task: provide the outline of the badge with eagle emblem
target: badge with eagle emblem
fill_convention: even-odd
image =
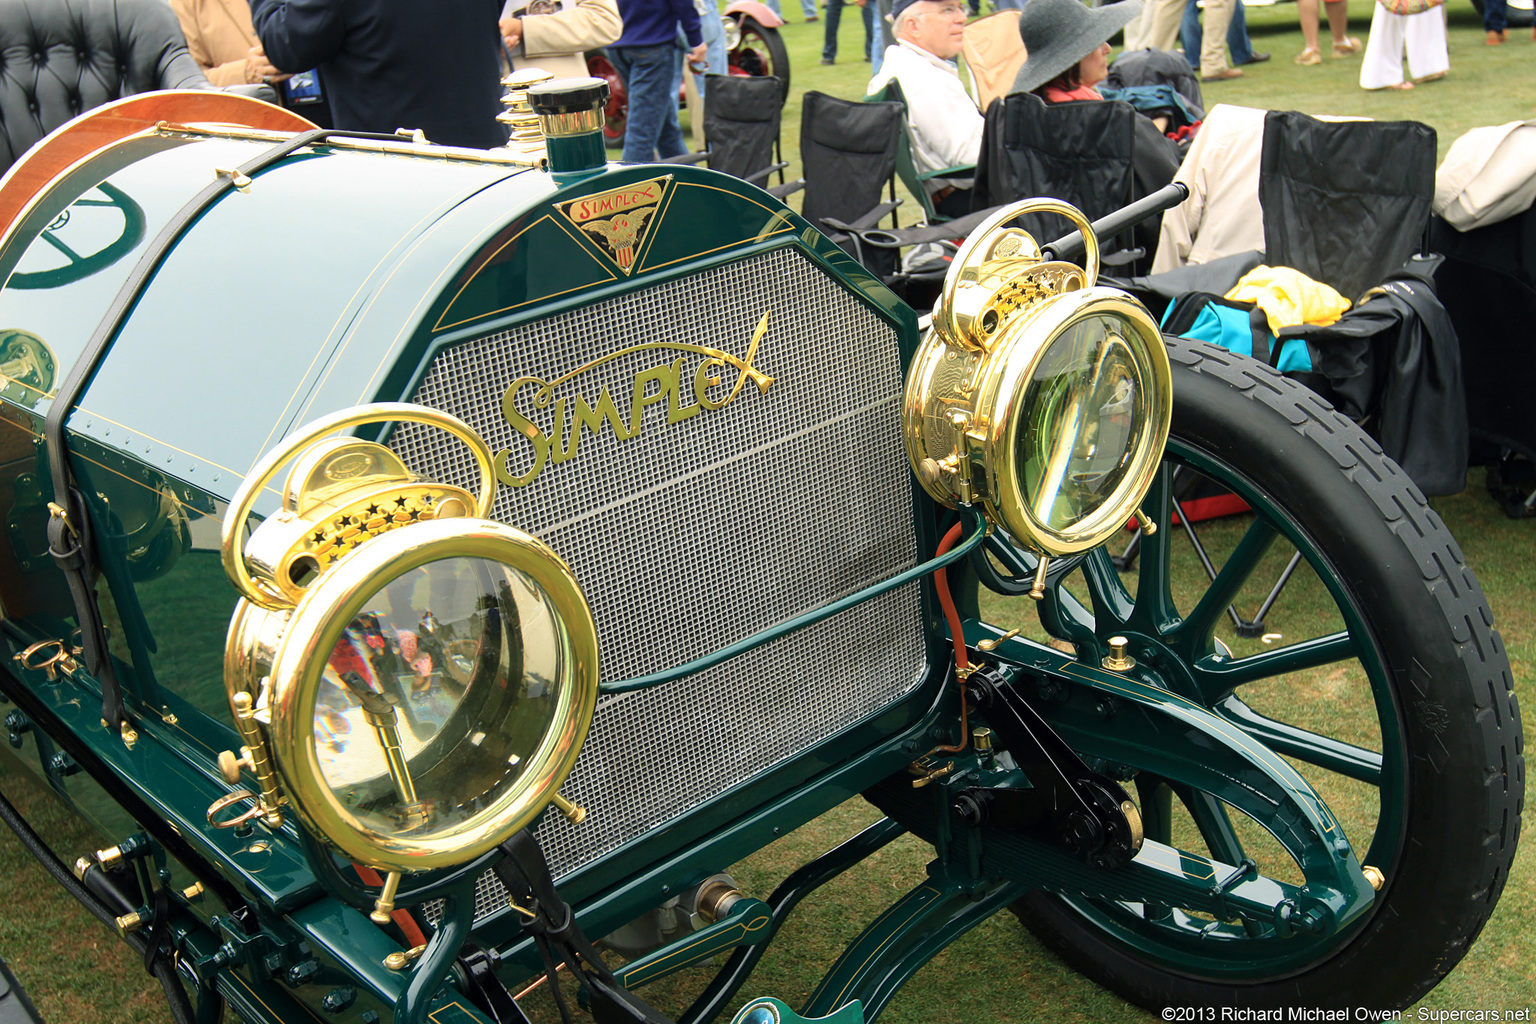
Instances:
[[[671,180],[670,175],[637,183],[557,204],[557,209],[627,275],[631,272]]]

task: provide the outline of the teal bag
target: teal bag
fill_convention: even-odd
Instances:
[[[1313,363],[1303,339],[1277,339],[1270,330],[1264,312],[1251,303],[1237,302],[1211,293],[1195,292],[1183,295],[1170,304],[1164,315],[1161,326],[1166,333],[1211,343],[1270,364],[1282,372],[1311,372]]]

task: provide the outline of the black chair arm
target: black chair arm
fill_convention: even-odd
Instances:
[[[919,225],[897,229],[864,229],[857,232],[862,241],[875,248],[895,249],[928,242],[936,242],[962,238],[1002,207],[991,207],[959,218],[934,225]]]
[[[787,161],[771,164],[759,171],[754,172],[743,179],[751,183],[758,184],[774,172],[785,168],[789,165]]]
[[[885,216],[902,204],[903,200],[899,198],[875,207],[857,219],[848,227],[842,230],[859,231],[869,229]]]

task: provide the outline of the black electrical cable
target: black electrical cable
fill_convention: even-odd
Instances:
[[[0,792],[0,818],[14,832],[21,843],[64,888],[94,916],[105,925],[116,931],[116,916],[100,897],[85,887],[47,845],[4,795]],[[190,1002],[171,963],[163,958],[156,958],[152,972],[164,990],[175,1024],[195,1024],[195,1017]],[[132,933],[122,936],[128,945],[142,958],[145,954],[149,944]]]

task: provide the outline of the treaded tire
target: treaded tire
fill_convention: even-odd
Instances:
[[[766,27],[749,15],[739,12],[727,16],[737,19],[742,42],[728,54],[729,72],[733,74],[744,74],[752,77],[771,75],[779,78],[783,96],[787,100],[790,88],[790,63],[787,48],[778,29]],[[747,42],[756,39],[755,45]]]
[[[1306,389],[1252,360],[1198,342],[1168,338],[1175,397],[1169,453],[1199,452],[1253,487],[1315,542],[1361,612],[1390,675],[1406,758],[1408,804],[1384,886],[1366,917],[1333,941],[1320,956],[1282,976],[1239,979],[1183,972],[1174,955],[1161,962],[1111,927],[1061,897],[1036,892],[1013,905],[1022,922],[1074,968],[1142,1006],[1339,1007],[1404,1008],[1428,991],[1461,959],[1488,919],[1506,883],[1519,834],[1524,787],[1521,726],[1508,661],[1481,589],[1444,524],[1404,474],[1359,429]]]

